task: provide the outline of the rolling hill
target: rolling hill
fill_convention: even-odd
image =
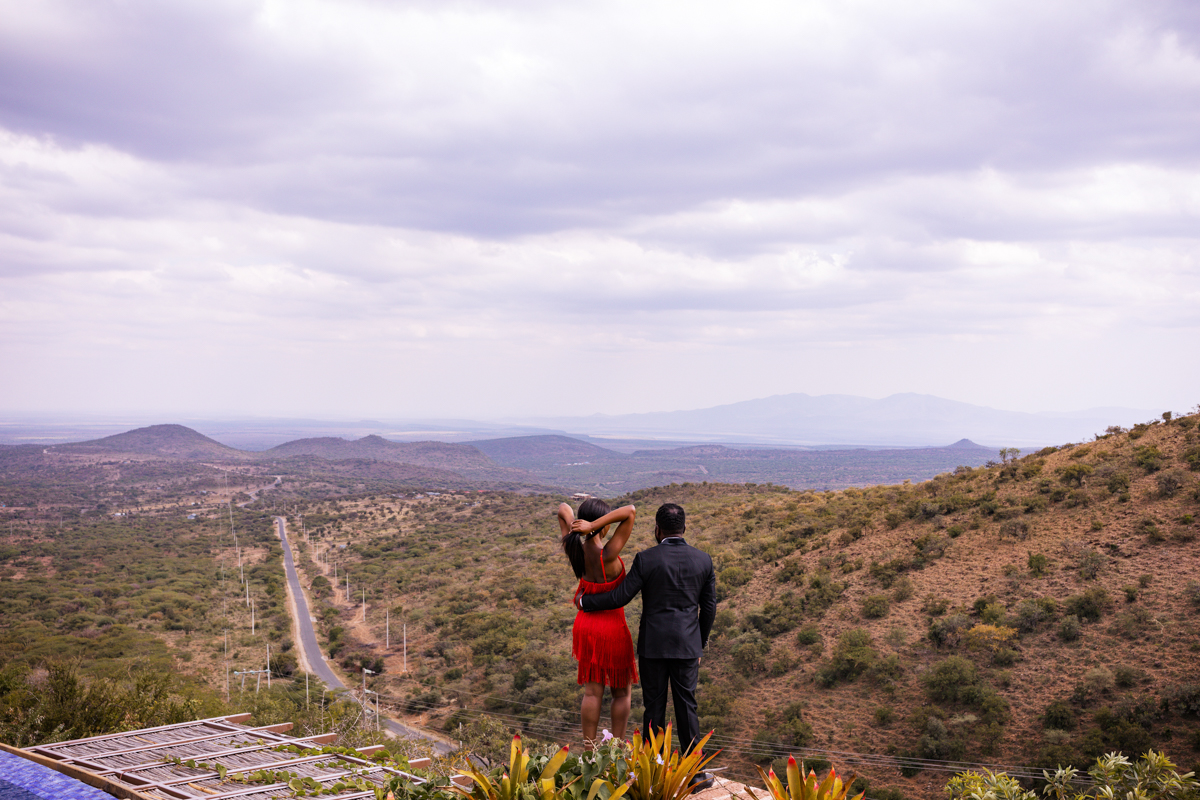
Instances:
[[[160,424],[141,428],[94,440],[53,446],[56,451],[76,453],[117,453],[147,455],[184,460],[244,460],[250,458],[249,454],[224,445],[190,428],[176,424]]]

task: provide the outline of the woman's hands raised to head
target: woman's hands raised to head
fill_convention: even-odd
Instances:
[[[595,522],[579,519],[575,519],[571,524],[571,531],[583,534],[590,534],[605,526],[598,526]]]

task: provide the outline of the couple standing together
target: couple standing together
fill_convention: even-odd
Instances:
[[[682,751],[687,754],[699,737],[696,692],[700,660],[716,614],[715,578],[711,556],[685,543],[685,511],[676,504],[661,505],[656,515],[654,534],[657,545],[637,554],[628,573],[619,555],[633,531],[636,512],[632,504],[612,511],[604,501],[592,497],[580,505],[577,519],[567,503],[560,504],[558,512],[562,546],[580,583],[573,600],[579,610],[573,627],[573,653],[579,663],[578,682],[585,688],[581,709],[584,740],[595,741],[605,685],[612,689],[612,734],[623,739],[630,711],[631,690],[640,672],[644,707],[643,727],[647,730],[665,728],[668,686],[674,701],[676,728]],[[635,662],[633,647],[623,608],[639,591],[644,599]],[[613,533],[604,541],[609,528],[615,525]]]

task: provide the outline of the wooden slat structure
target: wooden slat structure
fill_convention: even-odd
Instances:
[[[380,747],[360,748],[358,755],[330,754],[299,754],[288,752],[289,745],[307,749],[319,748],[335,739],[334,734],[297,738],[286,735],[292,723],[260,727],[242,725],[251,715],[240,714],[31,747],[27,751],[39,761],[67,773],[87,773],[131,792],[131,796],[161,800],[182,800],[189,798],[252,800],[294,796],[286,781],[273,783],[244,783],[231,778],[264,770],[288,773],[288,779],[308,778],[327,789],[351,778],[381,787],[397,774],[414,783],[425,783],[423,778],[374,764],[367,757]],[[375,792],[354,787],[321,796],[333,800],[373,798]]]

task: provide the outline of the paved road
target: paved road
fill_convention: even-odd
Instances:
[[[305,596],[301,589],[286,531],[286,520],[282,517],[275,517],[278,532],[283,548],[285,570],[295,603],[298,617],[297,624],[303,651],[313,673],[331,689],[347,688],[329,667],[319,646]],[[391,731],[404,738],[421,738],[430,740],[436,752],[443,754],[453,751],[453,746],[417,728],[406,725],[385,717],[382,722]]]

